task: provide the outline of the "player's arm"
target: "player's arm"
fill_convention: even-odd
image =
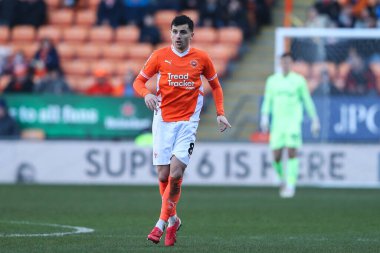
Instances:
[[[269,116],[271,112],[272,104],[272,100],[273,100],[270,82],[270,78],[269,76],[266,83],[264,96],[262,105],[261,110],[260,127],[262,131],[267,132],[269,128]]]
[[[207,56],[206,61],[205,69],[203,74],[207,79],[209,83],[212,90],[212,94],[214,101],[216,109],[217,115],[217,121],[219,128],[220,132],[226,131],[227,127],[231,128],[230,124],[225,116],[223,101],[224,100],[222,87],[221,87],[217,74],[213,65],[209,57],[208,58]]]
[[[149,58],[140,72],[136,78],[133,84],[133,86],[137,94],[144,98],[147,107],[151,110],[155,110],[157,109],[158,99],[154,94],[152,94],[146,86],[146,83],[156,72],[157,74],[158,68],[157,56],[154,52]]]
[[[311,131],[314,136],[318,135],[320,129],[320,125],[318,115],[317,115],[315,106],[310,94],[309,89],[308,89],[306,80],[302,77],[301,78],[301,97],[304,104],[307,112],[309,116],[312,120],[311,129]]]
[[[217,121],[219,128],[221,132],[226,131],[227,127],[231,128],[230,124],[225,116],[223,102],[224,98],[223,97],[223,92],[219,81],[217,76],[213,79],[208,81],[212,90],[212,93],[217,113]]]

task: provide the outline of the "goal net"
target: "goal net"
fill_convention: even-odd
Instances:
[[[280,28],[276,30],[275,67],[277,71],[280,69],[279,65],[278,56],[287,51],[291,51],[295,60],[293,70],[305,76],[308,81],[309,87],[313,95],[362,95],[379,93],[380,89],[380,31],[375,29],[321,29],[299,28]]]
[[[279,57],[282,53],[290,51],[294,58],[293,71],[300,73],[305,77],[314,100],[321,120],[322,130],[320,140],[327,141],[366,141],[380,140],[380,108],[378,103],[380,96],[380,30],[372,29],[360,29],[278,28],[276,32],[275,55],[275,71],[280,71]],[[304,125],[304,137],[308,140],[307,132],[307,121]],[[309,140],[314,141],[310,136]]]

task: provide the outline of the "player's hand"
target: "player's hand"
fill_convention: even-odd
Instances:
[[[222,115],[218,116],[217,117],[217,121],[219,128],[220,132],[224,132],[227,128],[227,127],[231,128],[231,126],[226,117]]]
[[[317,137],[319,135],[320,129],[320,123],[318,118],[316,118],[312,120],[311,127],[311,132],[313,136],[313,137]]]
[[[267,133],[269,129],[269,119],[268,115],[262,115],[260,121],[260,129],[263,131],[261,132]]]
[[[147,94],[144,98],[146,106],[151,110],[153,110],[151,111],[157,110],[157,106],[159,101],[158,100],[157,96],[156,96],[152,94]]]

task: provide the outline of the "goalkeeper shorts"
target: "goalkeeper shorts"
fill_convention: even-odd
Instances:
[[[297,148],[301,147],[302,143],[302,135],[301,131],[290,132],[288,131],[271,131],[270,135],[270,139],[269,141],[271,149],[274,150],[286,147],[291,148]]]

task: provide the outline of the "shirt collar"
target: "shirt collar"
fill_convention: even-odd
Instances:
[[[185,51],[181,53],[177,51],[173,45],[171,45],[171,49],[177,56],[182,57],[186,56],[189,52],[190,50],[190,45]]]

